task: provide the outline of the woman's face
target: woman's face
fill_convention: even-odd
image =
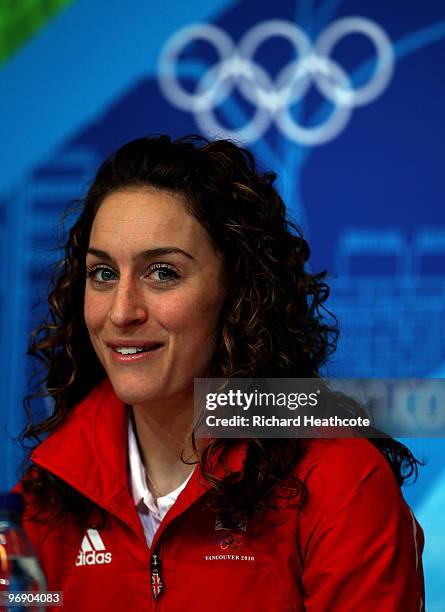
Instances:
[[[214,352],[217,325],[225,294],[222,281],[223,265],[221,256],[215,249],[206,231],[195,218],[188,213],[181,197],[167,192],[143,189],[111,193],[101,204],[92,227],[86,264],[87,274],[84,309],[85,321],[95,350],[119,398],[130,405],[142,405],[149,402],[166,400],[193,390],[193,378],[205,375]]]

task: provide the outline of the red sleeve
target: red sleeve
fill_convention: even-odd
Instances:
[[[50,527],[32,519],[37,509],[30,494],[26,494],[23,490],[22,485],[22,481],[18,482],[12,490],[14,493],[21,493],[24,497],[25,505],[25,509],[21,519],[21,524],[32,545],[34,551],[38,559],[41,561],[41,546],[44,536]]]
[[[304,477],[309,497],[300,514],[298,543],[303,563],[302,585],[306,612],[418,612],[424,610],[424,592],[422,562],[423,532],[405,501],[386,460],[369,441],[360,439],[313,441],[312,446],[317,449],[305,461],[307,470]]]

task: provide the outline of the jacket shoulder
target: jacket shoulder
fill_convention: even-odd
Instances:
[[[325,609],[326,601],[332,601],[331,610],[347,611],[361,609],[420,610],[424,598],[421,556],[424,542],[422,530],[404,499],[399,486],[389,464],[383,455],[368,439],[352,439],[312,440],[307,442],[305,453],[298,470],[298,477],[305,483],[308,497],[300,512],[298,527],[297,542],[304,569],[302,579],[308,609]]]
[[[381,480],[387,480],[389,485],[395,485],[396,490],[400,490],[389,464],[383,455],[369,440],[362,438],[343,438],[329,439],[322,438],[303,441],[304,455],[297,469],[299,478],[306,480],[315,472],[321,477],[328,478],[330,482],[330,489],[334,491],[335,487],[346,488],[360,481],[373,473],[379,473]]]

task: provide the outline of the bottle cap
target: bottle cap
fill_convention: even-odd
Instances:
[[[0,492],[0,511],[7,511],[14,512],[20,514],[24,511],[24,499],[22,494],[9,492]]]

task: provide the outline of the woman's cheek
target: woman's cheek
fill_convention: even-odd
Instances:
[[[94,294],[87,290],[85,294],[84,307],[84,317],[86,325],[90,332],[102,327],[107,315],[107,304],[103,296]]]
[[[191,294],[189,292],[179,293],[169,296],[169,300],[165,300],[158,304],[157,311],[157,318],[159,323],[165,328],[172,331],[181,331],[186,327],[188,328],[192,326],[194,321],[199,322],[203,322],[203,318],[207,309],[205,304],[203,304],[203,296],[195,292]]]

